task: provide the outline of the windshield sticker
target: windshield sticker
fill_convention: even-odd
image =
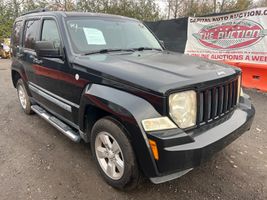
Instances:
[[[92,28],[83,28],[85,36],[86,36],[86,38],[88,45],[106,45],[106,42],[103,34],[100,30]]]

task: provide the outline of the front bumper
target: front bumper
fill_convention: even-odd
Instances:
[[[184,132],[179,129],[162,132],[157,132],[149,135],[149,138],[157,142],[159,154],[159,159],[156,163],[159,174],[157,177],[150,177],[151,181],[155,183],[159,183],[171,180],[180,177],[192,169],[198,166],[203,162],[209,159],[213,155],[235,140],[237,138],[245,132],[250,129],[255,114],[255,110],[248,97],[247,96],[241,98],[239,106],[231,113],[229,113],[224,117],[208,125],[198,128],[197,128],[190,132]]]

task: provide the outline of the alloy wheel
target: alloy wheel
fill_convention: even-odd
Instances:
[[[20,103],[24,110],[25,108],[26,110],[27,102],[26,96],[24,88],[20,85],[18,87],[18,94]]]
[[[124,167],[125,169],[123,154],[121,149],[118,143],[112,135],[106,132],[101,132],[97,134],[95,142],[95,149],[97,160],[105,174],[109,177],[114,180],[118,180],[119,179],[123,176],[124,172]]]

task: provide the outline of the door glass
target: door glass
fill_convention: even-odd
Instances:
[[[39,23],[39,20],[30,20],[26,22],[25,29],[24,46],[24,47],[29,49],[33,49],[35,48],[35,44],[37,36],[37,32]]]
[[[42,42],[43,41],[48,41],[52,43],[55,48],[59,48],[60,46],[60,38],[56,22],[53,20],[44,20],[43,25],[41,37]]]
[[[19,45],[20,35],[21,26],[22,22],[20,21],[19,21],[15,23],[13,30],[12,41],[12,45],[16,47],[17,46]]]

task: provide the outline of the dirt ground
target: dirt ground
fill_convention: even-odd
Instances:
[[[246,90],[253,100],[257,113],[251,130],[213,157],[210,161],[179,179],[159,185],[155,185],[146,180],[134,191],[128,193],[115,190],[104,182],[97,171],[89,150],[88,145],[83,143],[75,144],[42,119],[36,115],[26,116],[20,108],[15,90],[12,85],[10,75],[10,60],[0,60],[0,200],[35,199],[90,199],[94,200],[101,199],[105,200],[122,199],[154,199],[168,200],[175,199],[223,199],[228,200],[232,199],[249,200],[256,199],[267,200],[267,107],[267,95],[253,90]]]

